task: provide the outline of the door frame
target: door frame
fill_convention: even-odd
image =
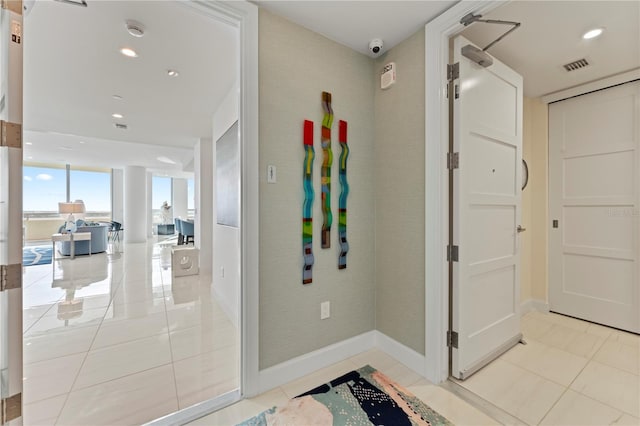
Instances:
[[[449,366],[449,353],[446,341],[449,319],[449,311],[448,264],[446,255],[449,227],[449,185],[448,181],[449,171],[446,163],[447,153],[449,149],[449,109],[447,95],[447,83],[446,66],[449,62],[449,39],[462,31],[465,27],[459,22],[462,17],[471,12],[484,14],[506,3],[504,0],[459,2],[431,21],[425,26],[425,178],[425,362],[426,377],[435,384],[448,380]]]

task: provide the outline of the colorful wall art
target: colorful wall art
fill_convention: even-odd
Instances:
[[[312,210],[315,193],[314,193],[312,176],[315,153],[313,145],[313,132],[314,124],[312,121],[304,120],[303,145],[305,150],[305,154],[303,168],[303,183],[305,196],[303,206],[302,231],[303,259],[304,259],[303,274],[303,284],[308,284],[312,282],[312,271],[314,260],[312,244],[313,236]]]
[[[333,161],[333,154],[331,148],[331,131],[333,120],[333,112],[331,104],[331,93],[326,92],[322,92],[322,102],[324,113],[321,134],[321,144],[323,152],[323,161],[321,171],[321,181],[322,189],[321,196],[322,200],[323,222],[321,239],[322,243],[322,248],[330,248],[330,232],[332,224],[331,199],[331,168]]]
[[[347,241],[347,199],[349,192],[349,187],[347,179],[347,161],[349,154],[349,148],[347,142],[347,121],[339,120],[339,142],[341,149],[341,153],[339,159],[339,181],[341,186],[341,190],[339,198],[339,213],[338,230],[340,249],[338,264],[338,269],[346,269],[347,265],[347,254],[349,250],[349,245]]]

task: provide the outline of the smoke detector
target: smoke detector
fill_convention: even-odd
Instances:
[[[128,20],[125,22],[125,26],[129,34],[135,37],[139,38],[144,36],[145,28],[143,24],[137,21],[133,20]]]

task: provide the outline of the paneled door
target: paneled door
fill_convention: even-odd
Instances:
[[[521,212],[523,80],[521,76],[496,59],[487,69],[461,55],[461,48],[472,43],[460,36],[454,39],[454,62],[458,63],[459,75],[454,81],[453,120],[454,152],[458,154],[458,166],[453,173],[453,244],[457,249],[457,261],[453,255],[452,325],[454,338],[452,344],[452,376],[463,380],[521,340],[520,325],[520,247],[519,228]]]
[[[633,82],[558,102],[549,106],[550,206],[549,268],[550,306],[552,311],[638,333],[640,332],[640,282],[639,268],[640,210],[640,82]]]

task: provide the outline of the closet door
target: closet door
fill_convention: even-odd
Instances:
[[[634,82],[554,103],[549,106],[550,204],[549,272],[550,306],[552,311],[638,333],[640,329],[640,276],[639,272],[640,206],[640,82]]]

